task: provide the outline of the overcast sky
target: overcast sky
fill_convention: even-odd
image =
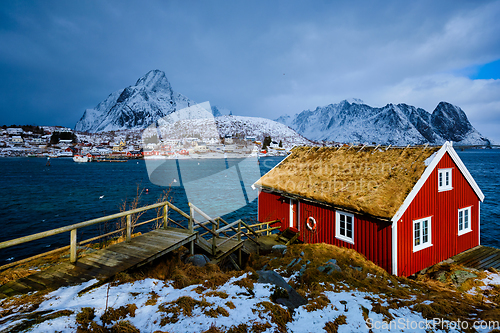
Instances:
[[[500,1],[233,1],[2,1],[0,5],[0,125],[23,124],[74,126],[86,108],[94,107],[112,92],[133,84],[149,70],[159,69],[165,72],[174,90],[198,102],[208,101],[212,104],[232,110],[233,114],[275,118],[356,97],[373,107],[393,103],[405,103],[433,111],[440,101],[446,101],[461,107],[479,132],[500,143]]]

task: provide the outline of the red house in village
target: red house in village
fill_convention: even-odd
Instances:
[[[441,148],[422,146],[399,148],[385,147],[295,148],[289,156],[254,184],[259,189],[258,204],[258,221],[281,220],[283,229],[290,226],[299,229],[301,240],[308,243],[318,243],[322,242],[354,249],[393,275],[408,276],[480,244],[480,203],[485,199],[483,194],[450,143],[446,142]]]

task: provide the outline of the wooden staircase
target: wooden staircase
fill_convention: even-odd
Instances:
[[[125,270],[143,265],[184,245],[189,247],[190,253],[194,254],[195,245],[210,257],[212,263],[216,264],[227,258],[238,270],[242,265],[242,251],[248,253],[258,253],[260,244],[257,239],[263,232],[268,233],[280,227],[269,227],[274,221],[248,225],[240,219],[230,224],[220,217],[212,218],[189,202],[190,211],[189,215],[167,201],[95,219],[19,238],[0,243],[0,249],[63,233],[70,232],[70,245],[15,262],[0,267],[0,273],[12,267],[46,255],[69,250],[69,260],[61,256],[57,264],[45,270],[0,286],[0,299],[34,290],[53,289],[61,286],[84,282],[96,278],[102,282],[108,280],[118,273]],[[99,236],[78,241],[77,230],[115,219],[122,219],[126,222],[122,228]],[[78,248],[102,238],[111,236],[123,232],[125,241],[112,245],[88,255],[79,256]],[[157,221],[157,228],[136,237],[132,237],[133,227]],[[146,211],[156,209],[157,217],[140,223],[137,216]],[[173,220],[168,213],[172,210],[188,221],[186,223]],[[237,252],[238,263],[230,256]],[[201,215],[204,220],[194,218],[196,214]]]

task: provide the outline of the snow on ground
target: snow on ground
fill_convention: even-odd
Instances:
[[[468,294],[474,295],[478,293],[478,289],[481,291],[492,290],[494,286],[499,286],[500,284],[500,274],[498,273],[494,273],[486,271],[484,271],[487,275],[487,277],[483,279],[479,280],[485,285],[470,289]]]
[[[244,274],[239,277],[231,279],[214,291],[225,293],[230,296],[226,298],[216,295],[209,289],[200,292],[200,285],[192,285],[182,289],[175,289],[169,281],[149,279],[113,286],[106,284],[78,295],[84,289],[96,282],[95,280],[76,286],[61,288],[49,294],[47,298],[36,311],[50,311],[71,310],[74,314],[45,321],[31,328],[30,332],[75,332],[77,327],[76,316],[84,307],[95,308],[96,322],[101,325],[100,317],[104,314],[107,299],[108,306],[115,309],[128,304],[135,304],[137,308],[135,316],[125,318],[142,332],[152,332],[158,330],[172,332],[204,332],[213,324],[223,331],[243,323],[251,327],[255,323],[271,323],[272,327],[265,332],[274,332],[278,325],[271,322],[271,314],[260,311],[264,308],[258,303],[270,301],[272,284],[254,283],[254,295],[250,295],[246,289],[236,285],[235,282],[248,276]],[[295,310],[291,321],[287,325],[287,332],[323,332],[326,322],[333,322],[340,316],[345,316],[345,324],[338,325],[338,332],[369,332],[363,314],[363,307],[369,310],[369,318],[373,332],[426,332],[425,320],[420,313],[412,311],[408,306],[389,310],[395,319],[389,329],[383,315],[373,312],[371,299],[381,299],[378,295],[366,292],[348,291],[325,291],[324,294],[331,302],[325,307],[308,312],[304,306]],[[205,300],[211,309],[224,308],[230,316],[219,315],[216,319],[206,315],[206,309],[195,307],[190,317],[180,313],[178,322],[160,325],[161,319],[171,315],[160,310],[160,305],[175,301],[184,295],[199,301]],[[0,325],[0,331],[6,330],[21,322],[14,314],[1,319],[4,325]],[[485,281],[489,283],[500,283],[500,276],[492,273]],[[155,305],[145,305],[153,292],[159,296]],[[232,309],[227,305],[230,300],[236,308]]]

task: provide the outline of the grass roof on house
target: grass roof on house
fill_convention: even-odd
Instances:
[[[258,180],[255,184],[265,189],[270,189],[291,194],[370,215],[389,219],[393,217],[425,170],[426,166],[425,161],[440,148],[438,147],[415,146],[406,148],[368,147],[321,147],[296,147],[285,160]]]

